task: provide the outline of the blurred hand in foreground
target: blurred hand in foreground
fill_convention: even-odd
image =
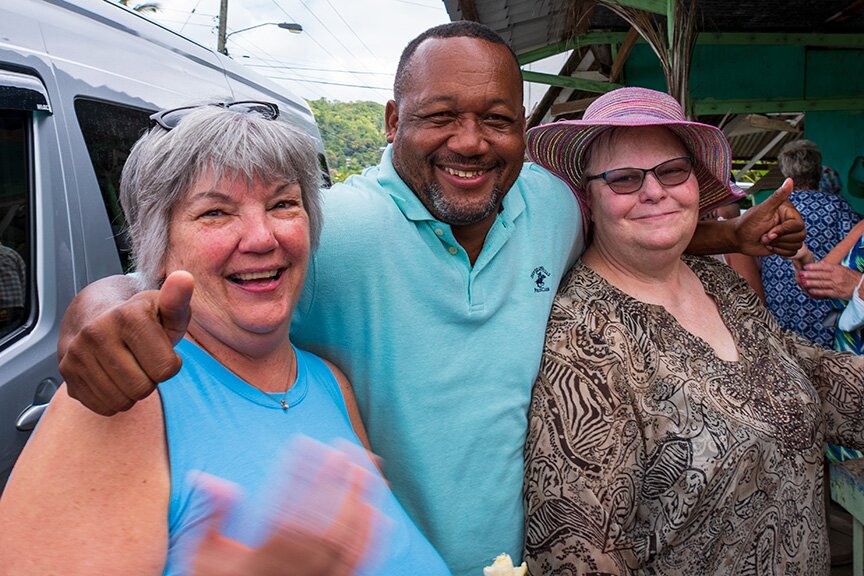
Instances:
[[[304,437],[292,441],[294,447],[262,495],[270,507],[247,507],[245,522],[250,522],[249,513],[258,517],[251,519],[260,528],[252,539],[261,541],[259,545],[247,545],[222,533],[227,518],[245,505],[233,484],[205,474],[196,475],[191,481],[209,496],[212,511],[201,542],[189,563],[194,576],[347,576],[361,572],[368,575],[375,564],[383,546],[382,531],[386,528],[387,520],[370,501],[376,483],[384,481],[369,471],[367,457],[364,462],[362,449],[345,443],[334,449]],[[249,531],[244,529],[244,540]]]

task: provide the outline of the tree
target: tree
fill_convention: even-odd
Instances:
[[[342,181],[350,175],[360,172],[367,167],[378,163],[386,143],[384,131],[384,106],[375,102],[346,102],[330,101],[322,98],[309,103],[315,115],[324,144],[332,179],[335,183]]]

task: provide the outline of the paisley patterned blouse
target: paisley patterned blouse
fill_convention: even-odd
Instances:
[[[739,349],[739,362],[721,361],[704,341],[688,333],[663,307],[642,303],[622,293],[579,261],[563,280],[552,309],[540,373],[533,392],[526,450],[525,506],[527,515],[525,557],[532,575],[665,575],[828,574],[830,564],[823,496],[824,443],[827,439],[849,446],[861,446],[864,435],[864,357],[824,350],[792,332],[784,332],[742,279],[729,268],[709,258],[684,257],[716,304]]]

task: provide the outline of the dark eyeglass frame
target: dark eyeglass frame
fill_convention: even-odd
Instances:
[[[610,170],[600,174],[586,177],[584,182],[586,187],[590,181],[602,179],[613,192],[620,195],[626,195],[634,193],[638,191],[643,187],[645,178],[651,172],[661,185],[666,186],[675,186],[683,184],[689,178],[693,171],[694,165],[694,158],[691,156],[683,156],[670,159],[648,169],[634,168],[621,168]],[[683,177],[676,175],[674,180],[668,180],[669,174],[658,174],[657,170],[669,164],[682,160],[688,160],[689,168]],[[628,174],[634,175],[638,173],[640,176],[638,185],[631,189],[629,186],[625,189],[616,188],[616,185],[609,181],[616,176],[622,176]]]
[[[239,101],[225,102],[183,107],[159,111],[149,116],[151,123],[151,128],[157,125],[169,131],[178,126],[181,120],[185,117],[188,112],[208,106],[214,106],[229,109],[236,107],[245,107],[245,110],[236,110],[239,112],[257,114],[268,120],[274,120],[278,118],[279,114],[279,109],[277,104],[263,101],[247,100]],[[177,115],[175,119],[169,118],[173,115]],[[176,114],[181,112],[187,112],[183,114]]]

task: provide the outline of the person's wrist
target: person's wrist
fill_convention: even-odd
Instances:
[[[746,224],[744,216],[740,216],[730,220],[723,226],[721,231],[725,238],[723,241],[727,244],[728,252],[735,252],[747,254]]]
[[[861,278],[860,278],[856,287],[853,291],[852,297],[856,298],[864,304],[864,274],[862,274]]]

